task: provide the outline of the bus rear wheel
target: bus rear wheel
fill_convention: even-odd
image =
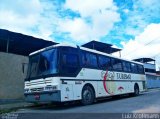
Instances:
[[[138,85],[135,85],[134,88],[134,96],[138,96],[139,94],[139,89]]]
[[[95,95],[93,89],[89,86],[85,86],[82,91],[82,98],[81,103],[84,105],[88,105],[93,103],[95,98]]]

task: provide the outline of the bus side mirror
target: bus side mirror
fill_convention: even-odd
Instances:
[[[27,71],[27,69],[28,63],[22,63],[22,71],[24,75],[25,71]]]

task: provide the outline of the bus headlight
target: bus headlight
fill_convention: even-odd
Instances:
[[[29,93],[30,91],[29,87],[28,89],[27,87],[25,90],[24,88],[24,93]]]
[[[46,86],[45,89],[45,91],[50,91],[57,90],[57,86]]]

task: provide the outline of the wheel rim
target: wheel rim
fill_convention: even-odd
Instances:
[[[83,96],[84,100],[86,103],[90,103],[92,98],[92,93],[91,95],[90,89],[89,91],[88,89],[84,91]]]

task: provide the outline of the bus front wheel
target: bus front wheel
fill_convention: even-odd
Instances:
[[[90,86],[86,85],[86,87],[85,85],[82,91],[82,98],[81,103],[84,105],[88,105],[93,103],[95,98],[94,92],[92,88]]]

